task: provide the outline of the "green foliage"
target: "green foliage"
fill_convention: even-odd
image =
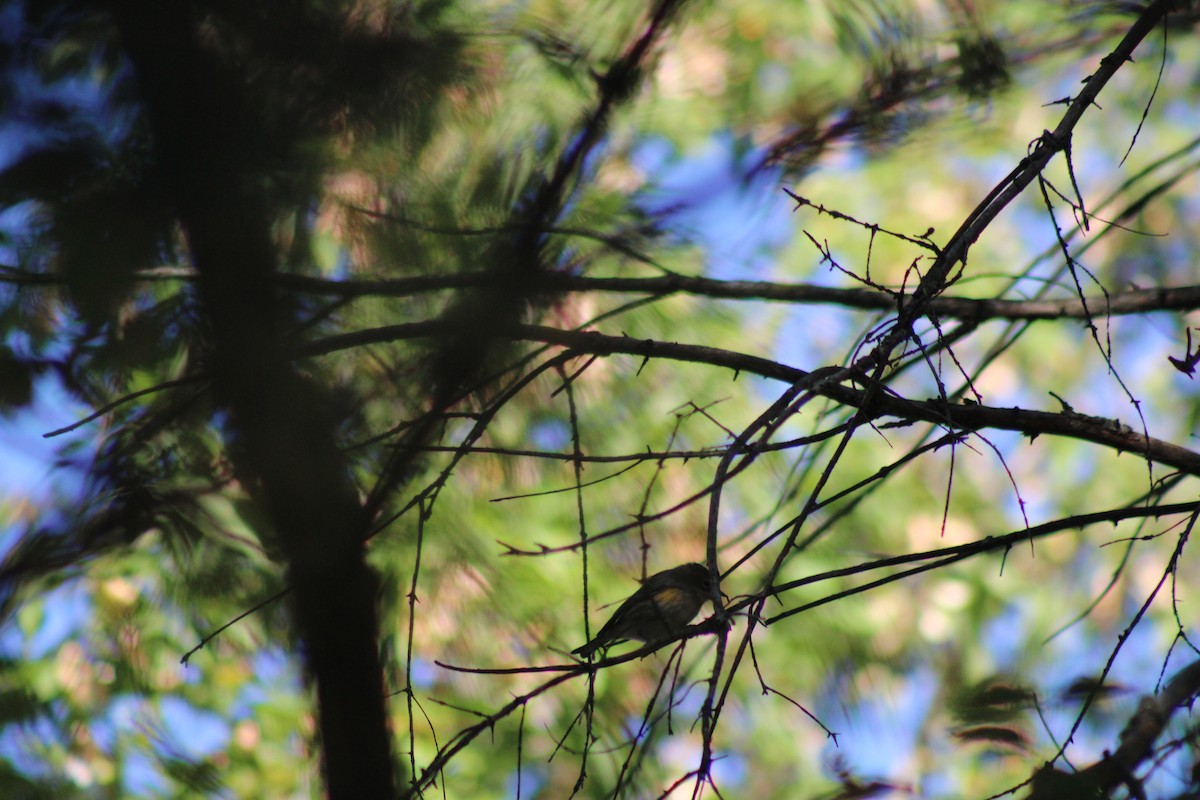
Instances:
[[[1119,679],[1146,694],[1187,636],[1186,605],[1200,576],[1185,547],[1187,515],[1112,519],[1021,539],[1028,528],[1093,512],[1193,501],[1195,469],[1134,446],[1142,434],[1189,451],[1198,393],[1171,365],[1196,302],[1148,299],[1138,316],[1105,315],[1130,289],[1194,284],[1196,171],[1194,16],[1177,15],[1166,46],[1152,34],[1074,130],[1070,170],[1061,153],[1044,172],[1053,221],[1037,184],[979,235],[944,289],[946,300],[1089,300],[1096,330],[1061,309],[1033,321],[1010,309],[986,320],[946,304],[917,319],[874,381],[865,369],[795,398],[768,436],[730,447],[794,381],[781,373],[855,363],[880,343],[954,231],[1033,146],[1134,21],[1113,6],[1030,3],[610,3],[193,3],[178,13],[204,74],[241,95],[197,98],[229,119],[158,121],[109,5],[26,3],[4,77],[25,147],[1,172],[0,413],[17,419],[52,376],[79,405],[103,411],[61,455],[86,465],[83,487],[3,502],[13,530],[0,567],[0,796],[322,796],[320,706],[295,608],[288,536],[250,452],[253,437],[221,391],[212,276],[195,268],[194,239],[172,188],[184,173],[238,176],[220,191],[257,202],[272,260],[270,309],[289,363],[330,430],[371,524],[365,557],[378,576],[379,649],[398,774],[434,796],[547,797],[654,797],[700,770],[728,797],[832,797],[897,785],[931,796],[988,795],[1022,782],[1056,753],[1084,703],[1093,704],[1071,757],[1086,765],[1117,740],[1129,699],[1062,691],[1099,673],[1120,644]],[[718,670],[716,636],[549,684],[643,575],[706,556],[714,481],[722,456],[729,456],[713,543],[736,614]],[[185,163],[161,130],[221,130],[210,164]],[[912,554],[1013,539],[894,581],[872,582],[932,563]],[[779,302],[795,282],[834,294]],[[217,240],[255,222],[216,215]],[[710,178],[713,152],[738,175]],[[704,729],[711,680],[720,716]],[[1168,748],[1181,760],[1194,739],[1180,735]],[[998,414],[977,425],[961,420],[980,407]],[[663,279],[650,289],[598,280]],[[320,432],[288,430],[297,449]],[[668,285],[686,275],[725,283]]]

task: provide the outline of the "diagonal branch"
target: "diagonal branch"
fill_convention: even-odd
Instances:
[[[1009,429],[1032,437],[1044,434],[1069,437],[1098,444],[1122,452],[1133,452],[1192,475],[1200,475],[1200,453],[1137,432],[1117,420],[1080,414],[1070,410],[1047,412],[1016,408],[1001,408],[972,403],[949,403],[938,398],[919,402],[881,391],[875,395],[824,379],[817,384],[819,393],[849,407],[867,410],[871,419],[888,416],[910,421],[930,422],[955,430]],[[507,332],[512,338],[560,345],[578,352],[601,356],[619,354],[708,364],[790,383],[806,380],[812,373],[765,358],[713,347],[607,335],[592,331],[568,331],[544,326],[520,325]],[[367,344],[441,335],[445,322],[419,322],[359,331],[314,342],[302,348],[300,355],[317,356]],[[853,380],[870,383],[848,371],[845,376]]]

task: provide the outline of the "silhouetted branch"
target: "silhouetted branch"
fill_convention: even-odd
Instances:
[[[981,430],[987,428],[1016,431],[1033,438],[1042,435],[1059,435],[1099,444],[1121,452],[1129,452],[1200,476],[1200,453],[1134,431],[1120,421],[1081,414],[1070,410],[1047,412],[1014,408],[1000,408],[971,403],[947,403],[937,400],[915,401],[884,393],[872,398],[862,391],[823,379],[818,392],[847,406],[866,410],[873,419],[890,416],[911,421],[931,422],[956,430]],[[791,383],[815,374],[762,357],[712,347],[606,335],[592,331],[566,331],[545,326],[519,325],[507,332],[511,337],[561,345],[582,353],[597,355],[623,354],[707,364]],[[439,335],[447,328],[444,322],[419,322],[384,327],[331,337],[304,346],[302,355],[315,356],[366,344]],[[851,380],[858,380],[851,371],[846,374]]]

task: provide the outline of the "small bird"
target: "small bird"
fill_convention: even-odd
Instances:
[[[572,652],[585,659],[590,658],[595,651],[622,639],[633,639],[643,642],[655,641],[669,637],[688,625],[711,595],[711,578],[708,568],[698,563],[688,563],[658,573],[647,578],[636,592],[626,599],[592,640]]]

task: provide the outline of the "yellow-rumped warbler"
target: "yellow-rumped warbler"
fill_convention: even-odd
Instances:
[[[696,563],[689,563],[651,575],[632,596],[626,599],[592,640],[572,652],[586,659],[599,649],[619,640],[630,639],[648,642],[666,638],[676,633],[688,625],[711,595],[711,577],[707,567]]]

